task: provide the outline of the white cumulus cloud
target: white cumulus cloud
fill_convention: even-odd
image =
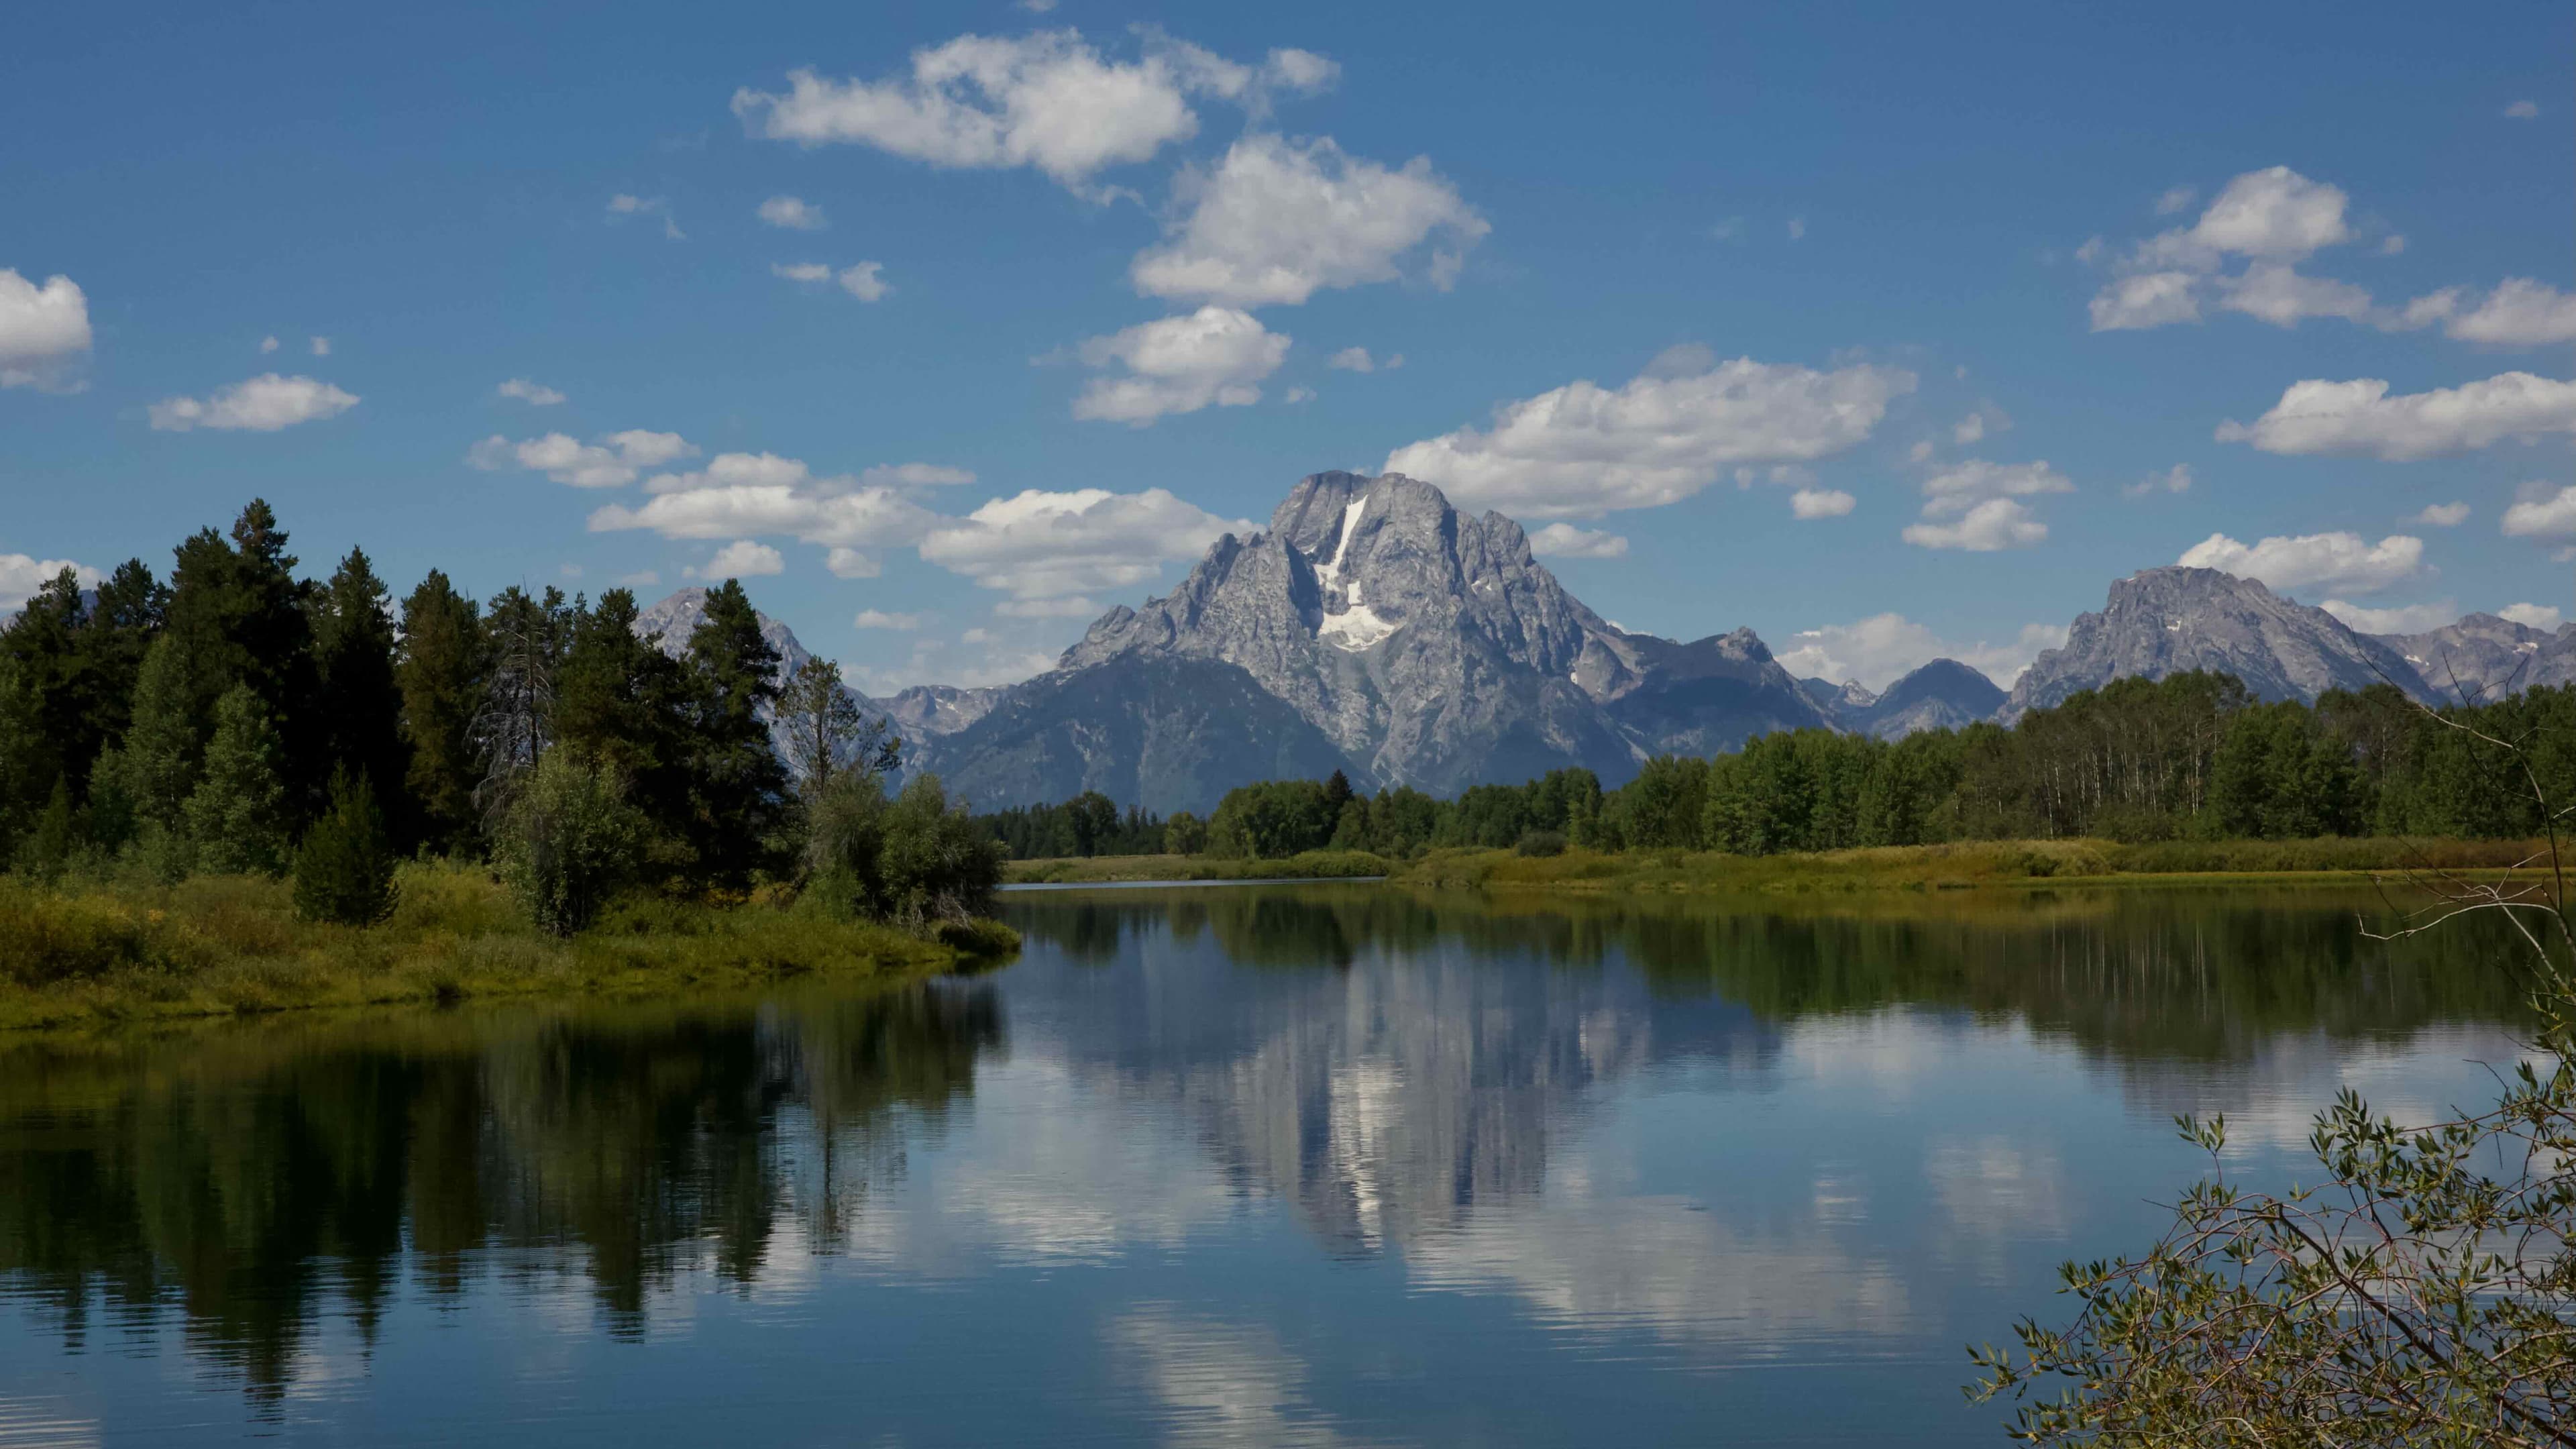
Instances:
[[[1905,542],[1924,548],[1988,552],[2034,546],[2046,540],[2048,528],[2033,516],[2027,506],[2012,498],[1991,498],[1967,508],[1953,523],[1924,522],[1907,526],[1901,534]]]
[[[847,579],[870,579],[881,576],[882,567],[876,559],[859,550],[843,546],[835,546],[827,552],[826,569],[836,577]]]
[[[2259,581],[2283,593],[2313,587],[2368,594],[2423,576],[2423,540],[2409,535],[2391,535],[2374,544],[2347,530],[2300,536],[2269,536],[2249,545],[2223,534],[2215,534],[2184,552],[2176,562],[2185,566],[2210,568]]]
[[[567,401],[566,395],[560,391],[523,378],[512,378],[499,385],[496,390],[497,396],[522,400],[534,406],[555,406]]]
[[[2576,342],[2576,294],[2563,293],[2532,278],[2509,278],[2498,286],[2472,311],[2450,317],[2445,326],[2446,335],[2462,340],[2505,346],[2543,346]]]
[[[2527,99],[2515,101],[2506,107],[2504,113],[2508,118],[2528,120],[2537,118],[2541,111],[2535,101]]]
[[[2290,327],[2309,317],[2333,317],[2356,321],[2367,319],[2372,310],[2371,294],[2363,288],[2331,279],[2301,275],[2285,263],[2257,263],[2238,276],[2220,282],[2221,306],[2250,315],[2276,326]]]
[[[2219,442],[2247,441],[2261,451],[2279,454],[2353,454],[2405,461],[2482,448],[2508,437],[2530,438],[2553,433],[2576,433],[2576,384],[2515,371],[2459,387],[2392,396],[2385,379],[2305,380],[2290,385],[2278,403],[2250,425],[2226,420],[2215,432]]]
[[[2576,538],[2576,486],[2566,486],[2552,494],[2525,499],[2510,506],[2502,517],[2502,532],[2508,536],[2553,539]]]
[[[69,568],[83,587],[96,587],[104,576],[95,568],[62,559],[38,559],[24,553],[0,553],[0,619],[16,612],[45,585]]]
[[[2185,462],[2162,471],[2150,474],[2133,484],[2125,485],[2122,490],[2124,496],[2132,498],[2145,497],[2160,491],[2175,494],[2188,492],[2194,483],[2193,469]]]
[[[2169,324],[2201,320],[2194,274],[2171,270],[2132,275],[2111,281],[2088,305],[2093,331],[2148,329]]]
[[[66,275],[51,275],[40,287],[13,269],[0,268],[0,387],[53,385],[71,359],[91,349],[93,339],[83,290]]]
[[[2377,635],[2420,633],[2447,625],[2462,617],[2457,601],[2446,599],[2419,604],[2379,608],[2362,606],[2339,599],[2328,598],[2318,606],[2358,633]]]
[[[2464,522],[2471,514],[2471,507],[2467,503],[2455,501],[2429,505],[2403,521],[2421,525],[2440,527],[2455,527]]]
[[[797,230],[822,230],[827,224],[821,209],[793,195],[779,195],[768,198],[757,209],[758,218],[769,226]]]
[[[1791,501],[1793,518],[1805,520],[1845,516],[1854,510],[1856,502],[1855,496],[1843,490],[1802,488],[1792,493]]]
[[[894,613],[871,608],[860,611],[853,619],[853,627],[864,630],[912,631],[918,629],[922,622],[921,616],[909,613]]]
[[[697,453],[697,449],[678,434],[635,429],[606,435],[592,444],[559,432],[515,442],[496,434],[473,445],[466,456],[470,465],[487,472],[512,467],[545,473],[554,482],[585,488],[617,487],[632,483],[642,471]]]
[[[2044,460],[2015,464],[2000,464],[1985,460],[1967,460],[1933,474],[1923,484],[1922,522],[1906,527],[1901,537],[1919,547],[1983,552],[2034,546],[2046,540],[2048,529],[2020,499],[2075,491],[2073,483]]]
[[[1530,551],[1539,556],[1590,559],[1623,557],[1628,551],[1629,542],[1625,537],[1603,531],[1583,529],[1564,522],[1547,524],[1529,536]]]
[[[272,372],[218,389],[206,398],[173,397],[149,406],[150,427],[164,431],[187,431],[199,428],[226,430],[274,431],[301,423],[333,417],[357,405],[360,398],[333,385],[305,376],[284,377]]]
[[[750,540],[735,540],[717,551],[705,564],[688,570],[691,576],[709,580],[774,575],[784,573],[784,558],[775,548]]]
[[[831,143],[861,144],[934,166],[989,169],[1031,166],[1072,190],[1086,191],[1097,172],[1148,160],[1166,145],[1191,138],[1199,126],[1189,98],[1204,94],[1257,108],[1270,90],[1316,90],[1332,81],[1332,62],[1303,51],[1275,51],[1260,68],[1231,63],[1199,48],[1155,37],[1136,61],[1111,60],[1072,29],[1009,37],[964,36],[913,52],[909,74],[876,81],[833,80],[806,68],[791,72],[785,94],[738,89],[731,104],[753,134],[812,146]]]
[[[1453,497],[1523,517],[1570,517],[1671,503],[1704,490],[1732,465],[1811,461],[1839,453],[1866,439],[1884,417],[1889,402],[1917,385],[1911,372],[1861,363],[1828,371],[1742,358],[1708,367],[1701,348],[1698,371],[1659,375],[1654,368],[1613,390],[1584,379],[1498,408],[1489,429],[1468,427],[1393,450],[1381,471],[1403,473],[1439,485]]]
[[[1291,343],[1289,336],[1270,332],[1249,313],[1209,304],[1192,313],[1164,318],[1084,341],[1077,352],[1085,365],[1096,369],[1116,366],[1120,372],[1093,379],[1072,405],[1075,418],[1126,422],[1141,428],[1166,415],[1193,412],[1209,406],[1244,406],[1260,401],[1260,383],[1279,367]]]
[[[2562,611],[2554,606],[2544,606],[2527,603],[2516,603],[2497,610],[2498,616],[2534,629],[2555,632],[2565,620]]]
[[[1345,154],[1329,137],[1299,143],[1273,134],[1254,134],[1238,139],[1212,171],[1187,170],[1174,185],[1180,210],[1165,243],[1138,255],[1131,268],[1132,283],[1141,294],[1244,306],[1303,303],[1316,291],[1396,280],[1408,255],[1427,247],[1426,279],[1443,290],[1453,281],[1467,251],[1490,230],[1489,224],[1420,156],[1395,169]]]
[[[1028,600],[1124,589],[1155,579],[1167,562],[1197,558],[1223,533],[1249,534],[1255,527],[1248,521],[1223,519],[1158,488],[1130,495],[1096,489],[1056,492],[1033,490],[988,502],[963,518],[944,520],[920,541],[920,557],[990,588]]]
[[[916,461],[897,464],[877,464],[864,469],[859,476],[863,485],[880,487],[927,487],[972,484],[978,476],[969,469]]]
[[[1928,626],[1891,612],[1840,625],[1828,625],[1795,633],[1776,659],[1794,675],[1857,683],[1873,690],[1882,690],[1907,673],[1937,658],[1951,658],[1979,670],[2006,689],[2041,651],[2065,643],[2066,627],[2035,623],[2022,625],[2012,639],[2000,644],[1946,641]]]

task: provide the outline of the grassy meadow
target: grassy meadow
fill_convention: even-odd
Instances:
[[[429,861],[400,867],[396,909],[379,925],[354,927],[298,920],[288,882],[253,876],[196,876],[173,886],[112,882],[44,886],[0,876],[0,1029],[532,995],[640,996],[689,989],[742,988],[809,976],[899,976],[955,969],[1016,951],[1017,935],[989,920],[942,928],[927,937],[872,923],[853,923],[767,896],[717,903],[632,896],[613,904],[591,928],[565,939],[539,932],[490,873],[471,867]]]

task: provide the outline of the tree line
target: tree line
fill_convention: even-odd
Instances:
[[[2000,839],[2301,839],[2331,836],[2530,838],[2548,830],[2514,755],[2490,741],[2515,742],[2551,798],[2576,797],[2576,685],[2533,689],[2507,698],[2426,711],[2391,684],[2325,694],[2315,704],[2258,702],[2232,675],[2191,671],[2156,680],[2124,678],[2016,720],[1921,732],[1893,742],[1817,728],[1761,735],[1731,755],[1652,757],[1627,784],[1605,791],[1591,770],[1566,768],[1520,785],[1480,785],[1443,800],[1403,786],[1363,795],[1345,779],[1266,781],[1230,790],[1206,821],[1184,812],[1161,821],[1098,796],[979,818],[978,825],[1017,856],[1164,852],[1262,858],[1344,848],[1403,858],[1441,847],[1713,850],[1751,854]]]
[[[364,551],[353,548],[326,580],[305,579],[270,506],[254,499],[226,534],[207,527],[178,545],[166,582],[136,558],[88,592],[66,568],[0,631],[0,862],[25,875],[138,870],[171,881],[194,872],[292,874],[307,914],[364,922],[389,909],[393,860],[420,853],[491,860],[550,929],[578,930],[613,892],[635,886],[718,898],[771,884],[821,892],[841,909],[918,923],[980,911],[999,872],[998,854],[925,775],[889,799],[884,785],[901,752],[887,721],[865,719],[827,660],[785,672],[738,580],[708,591],[702,620],[677,648],[637,632],[638,604],[622,587],[591,598],[509,587],[480,605],[434,568],[397,607]]]

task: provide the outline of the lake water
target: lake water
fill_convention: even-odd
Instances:
[[[1965,1342],[2006,1339],[2018,1314],[2062,1315],[2055,1265],[2145,1245],[2201,1160],[2173,1135],[2172,1113],[2225,1110],[2236,1134],[2229,1172],[2280,1179],[2300,1170],[2311,1112],[2346,1082],[2403,1116],[2489,1095],[2484,1063],[2510,1060],[2519,1011],[2501,942],[2465,929],[2393,949],[2358,934],[2354,898],[2163,891],[1869,897],[1814,904],[1444,902],[1365,885],[1010,895],[1028,950],[1004,970],[890,990],[814,987],[755,1000],[531,1006],[256,1022],[147,1035],[0,1042],[0,1445],[194,1443],[255,1436],[324,1444],[1932,1444],[2000,1442],[1997,1408],[1964,1406]]]

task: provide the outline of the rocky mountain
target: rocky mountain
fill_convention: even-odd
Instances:
[[[1868,709],[1845,726],[1890,742],[1921,731],[1958,728],[1997,717],[2008,697],[1985,673],[1955,660],[1937,658],[1895,681]]]
[[[1333,471],[1301,480],[1259,534],[1223,537],[1171,595],[1105,613],[1048,675],[1005,689],[984,716],[926,746],[923,762],[976,804],[1026,803],[1095,788],[1158,810],[1210,808],[1226,785],[1278,773],[1267,761],[1292,758],[1343,769],[1362,788],[1402,784],[1445,795],[1482,781],[1521,780],[1566,765],[1586,765],[1616,784],[1652,753],[1733,749],[1754,732],[1828,724],[1826,715],[1748,630],[1683,643],[1624,631],[1593,614],[1533,559],[1521,527],[1499,514],[1462,515],[1429,483]],[[1245,757],[1199,759],[1177,743],[1213,727]]]
[[[2065,645],[2042,653],[2014,686],[2002,714],[2007,720],[2125,676],[2156,678],[2196,668],[2233,674],[2261,699],[2312,701],[2327,689],[2360,689],[2384,679],[2420,696],[2431,697],[2423,679],[2401,651],[2384,641],[2357,633],[2323,610],[2282,598],[2258,582],[2203,568],[2168,566],[2143,571],[2112,584],[2104,611],[2079,615]]]
[[[2524,689],[2565,684],[2576,678],[2576,622],[2549,632],[2486,613],[2473,613],[2450,625],[2418,634],[2374,636],[2400,654],[2415,670],[2435,698],[2482,703]]]
[[[1817,706],[1838,722],[1854,714],[1866,711],[1876,703],[1877,696],[1854,680],[1838,684],[1822,677],[1806,677],[1799,680],[1800,687]]]

